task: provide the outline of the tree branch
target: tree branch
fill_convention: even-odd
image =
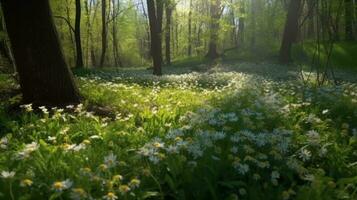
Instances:
[[[115,13],[115,15],[110,18],[106,23],[107,25],[113,21],[121,14],[126,11],[131,9],[139,5],[139,3],[137,4],[135,4],[125,9],[118,11],[120,12]]]
[[[54,18],[61,19],[65,21],[69,27],[72,32],[74,33],[75,31],[74,27],[73,27],[68,19],[62,16],[54,16]]]

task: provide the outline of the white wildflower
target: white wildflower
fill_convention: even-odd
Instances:
[[[329,111],[330,110],[326,109],[322,111],[323,116],[324,115],[328,113]]]
[[[305,148],[301,149],[299,156],[304,162],[310,160],[312,155],[310,151]]]
[[[241,175],[244,175],[249,172],[250,168],[249,165],[245,164],[240,164],[240,163],[234,166],[238,171]]]
[[[0,139],[0,148],[3,149],[7,149],[7,148],[9,141],[7,137],[4,137]]]
[[[231,148],[230,151],[235,154],[238,152],[238,147],[235,146]]]
[[[0,175],[0,177],[6,179],[10,179],[14,177],[16,173],[13,171],[2,171]]]
[[[33,142],[29,144],[26,144],[24,149],[22,151],[18,152],[18,158],[21,159],[25,159],[29,157],[31,153],[37,150],[40,146],[37,142]]]
[[[111,152],[108,156],[104,157],[104,163],[110,168],[114,167],[118,164],[117,157],[117,156],[112,153]]]
[[[58,192],[61,192],[72,187],[73,183],[71,180],[67,179],[64,181],[57,181],[53,183],[52,188],[54,190]]]
[[[103,195],[103,199],[108,200],[116,200],[119,198],[112,192],[107,193],[104,197]]]
[[[318,144],[320,141],[320,136],[318,132],[314,130],[310,130],[310,132],[309,130],[307,134],[309,142],[309,143],[314,144]]]

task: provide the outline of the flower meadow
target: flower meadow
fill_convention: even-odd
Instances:
[[[77,72],[77,81],[85,101],[79,105],[70,105],[65,108],[36,107],[30,104],[21,106],[21,111],[10,113],[7,108],[19,101],[20,96],[2,97],[0,112],[0,199],[74,199],[97,199],[114,200],[127,199],[210,199],[225,200],[248,199],[302,199],[326,200],[331,199],[357,199],[357,84],[353,82],[342,82],[337,85],[328,84],[318,87],[311,83],[302,83],[298,77],[281,70],[267,70],[265,75],[216,68],[206,72],[173,73],[157,78],[144,71],[117,70]],[[2,91],[19,87],[9,76],[1,75],[0,86]],[[111,111],[101,113],[91,111],[92,105],[103,105]]]

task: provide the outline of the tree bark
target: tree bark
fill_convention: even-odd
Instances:
[[[210,37],[208,53],[206,55],[207,58],[214,59],[218,58],[220,56],[217,49],[217,45],[219,34],[218,36],[219,26],[219,22],[221,14],[221,8],[220,10],[221,4],[221,0],[215,0],[210,2],[210,12],[211,16],[210,23]]]
[[[162,74],[162,69],[161,71],[163,59],[162,58],[162,25],[163,5],[163,1],[161,0],[147,0],[148,12],[150,28],[151,42],[151,52],[153,60],[153,74],[159,76],[163,75]]]
[[[302,0],[291,0],[288,11],[287,18],[285,25],[285,28],[283,36],[282,44],[280,50],[280,62],[284,64],[286,64],[292,61],[291,52],[292,45],[296,40],[299,28],[299,20],[302,2]]]
[[[316,2],[312,0],[308,0],[310,1],[307,1],[308,9],[308,20],[307,35],[308,39],[313,39],[315,36],[315,24],[314,20],[315,14]]]
[[[11,53],[11,51],[8,44],[7,39],[6,37],[2,37],[0,41],[0,53],[1,57],[6,59],[6,64],[9,64],[9,68],[11,66],[13,66],[14,71],[16,71],[16,67],[14,66],[13,57]],[[0,33],[6,33],[6,30],[3,18],[4,17],[0,15]]]
[[[231,32],[231,43],[232,47],[237,47],[238,42],[237,41],[237,31],[236,20],[235,13],[233,7],[231,7],[230,10],[230,15],[229,13],[230,17],[229,15],[231,22],[232,29]],[[233,6],[233,0],[232,0],[230,2]]]
[[[71,73],[68,66],[65,61],[64,57],[53,20],[48,0],[1,0],[1,5],[4,13],[5,21],[13,52],[20,80],[24,103],[32,103],[35,105],[60,106],[71,104],[78,104],[80,100],[79,94]]]
[[[252,0],[251,11],[251,16],[252,14],[251,21],[251,28],[252,32],[251,36],[250,45],[253,50],[255,50],[256,46],[256,31],[257,19],[256,21],[257,15],[257,4],[258,4],[257,0]]]
[[[72,57],[69,57],[68,61],[70,66],[71,66],[75,65],[76,53],[76,46],[74,33],[75,31],[72,25],[71,21],[71,9],[69,7],[70,4],[69,4],[68,0],[66,0],[65,5],[66,13],[66,17],[63,18],[63,20],[65,20],[68,26],[69,34],[69,38],[72,44],[71,46],[73,55]]]
[[[239,10],[240,10],[239,24],[238,27],[238,41],[237,39],[238,43],[237,46],[240,47],[244,44],[245,38],[245,33],[244,35],[245,29],[245,4],[243,4]]]
[[[106,53],[107,47],[107,26],[106,17],[107,19],[106,12],[106,0],[102,0],[102,51],[100,61],[100,67],[103,67],[104,65]]]
[[[85,55],[85,65],[89,67],[90,65],[90,42],[92,38],[91,29],[91,18],[92,8],[94,3],[93,0],[86,0],[84,1],[85,5],[86,21],[86,38],[85,45],[86,43]],[[92,62],[91,64],[93,66],[94,66]],[[92,41],[91,44],[92,46]]]
[[[75,26],[75,34],[76,52],[76,67],[79,68],[83,68],[83,55],[82,50],[81,33],[81,0],[76,0],[76,9]]]
[[[119,46],[117,32],[117,24],[116,17],[118,10],[119,12],[120,7],[119,0],[112,0],[113,8],[113,13],[112,11],[113,17],[112,33],[113,41],[113,51],[115,67],[116,66],[122,67],[123,66],[119,53]]]
[[[190,5],[188,19],[188,56],[191,57],[192,55],[192,11],[193,7],[192,9],[193,3],[192,5],[192,0],[190,0]]]
[[[100,65],[99,64],[97,58],[97,54],[95,46],[95,41],[93,36],[93,32],[92,28],[95,22],[99,8],[99,2],[96,0],[91,0],[91,7],[92,5],[94,10],[92,19],[90,19],[90,14],[91,12],[87,13],[89,14],[88,29],[88,37],[90,40],[91,41],[89,47],[88,45],[90,56],[89,54],[92,66],[96,67]]]
[[[347,41],[351,41],[354,40],[353,27],[354,16],[353,11],[354,13],[353,9],[354,9],[352,0],[344,0],[345,10],[345,38]]]
[[[165,45],[166,63],[167,65],[171,65],[171,28],[172,24],[171,23],[172,19],[173,3],[174,2],[168,1],[166,4],[165,11],[166,15],[166,19],[165,36]]]

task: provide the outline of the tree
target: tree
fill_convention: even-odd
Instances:
[[[251,36],[250,45],[253,50],[257,49],[256,48],[256,42],[257,36],[256,38],[257,33],[256,29],[257,23],[257,16],[258,4],[258,0],[252,0],[251,11]]]
[[[354,14],[353,15],[354,9],[353,4],[353,0],[344,0],[345,10],[345,28],[346,40],[350,41],[354,40],[353,28]]]
[[[291,0],[288,10],[287,18],[284,31],[282,43],[280,50],[280,61],[281,63],[286,64],[292,61],[291,55],[291,51],[292,45],[296,40],[299,28],[299,22],[300,12],[302,4],[302,0]]]
[[[107,47],[107,28],[106,11],[106,0],[102,0],[102,51],[100,61],[100,67],[103,67],[104,65],[106,53]]]
[[[5,60],[10,66],[14,65],[13,60],[13,58],[7,41],[8,39],[6,35],[5,25],[4,22],[2,14],[0,16],[0,52],[0,61],[4,61],[4,60],[1,60],[1,59],[5,59]],[[15,65],[14,67],[14,71],[16,71]]]
[[[71,104],[78,104],[80,101],[80,97],[71,73],[68,66],[65,61],[64,57],[53,20],[48,0],[1,0],[1,5],[3,10],[6,26],[19,76],[22,94],[24,103],[32,103],[36,105],[61,106]]]
[[[210,26],[209,24],[210,32],[210,36],[208,53],[206,55],[207,58],[214,59],[218,58],[220,56],[217,51],[217,44],[219,36],[218,34],[219,28],[219,22],[221,15],[222,12],[221,7],[221,0],[211,0],[210,3],[210,16],[211,14],[210,21]]]
[[[315,24],[314,20],[316,4],[316,1],[312,0],[308,1],[307,0],[308,14],[308,20],[307,35],[308,39],[313,39],[315,35]]]
[[[239,9],[240,13],[238,29],[238,45],[237,45],[238,47],[242,46],[245,40],[244,29],[245,31],[245,6],[244,1],[241,1],[240,3],[240,7]]]
[[[192,55],[192,10],[193,5],[192,0],[190,0],[190,5],[188,17],[188,56],[191,57]]]
[[[166,20],[165,35],[165,50],[166,64],[169,65],[171,64],[171,39],[172,15],[173,10],[175,6],[174,2],[170,1],[172,0],[167,0],[166,4],[165,5]]]
[[[81,0],[76,0],[76,9],[75,26],[75,34],[76,52],[76,67],[78,68],[82,68],[83,66],[83,55],[82,50],[81,33]]]
[[[120,5],[119,0],[112,0],[113,7],[112,16],[112,24],[113,22],[112,29],[113,46],[113,50],[114,62],[115,66],[123,67],[121,66],[123,66],[119,53],[119,46],[117,32],[117,23],[116,19],[119,14]]]
[[[163,7],[163,0],[147,0],[148,12],[150,28],[151,42],[151,53],[153,60],[153,74],[158,76],[162,75],[162,73],[161,69],[163,60],[162,57],[162,29]]]

